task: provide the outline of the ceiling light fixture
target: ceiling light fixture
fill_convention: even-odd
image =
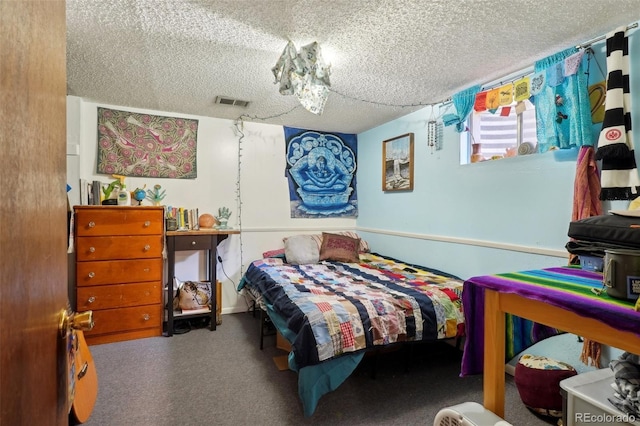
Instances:
[[[318,115],[322,114],[329,92],[330,82],[329,78],[331,66],[324,63],[319,44],[315,42],[302,47],[298,53],[293,42],[289,41],[272,71],[275,77],[275,83],[280,85],[279,90],[282,95],[288,95],[295,94],[304,108],[313,113]]]

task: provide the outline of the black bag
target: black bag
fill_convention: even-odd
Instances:
[[[583,250],[602,251],[604,257],[604,249],[610,248],[615,249],[615,248],[640,249],[640,217],[633,217],[612,214],[608,215],[601,215],[570,222],[568,236],[581,243],[577,249],[572,243],[571,248],[574,250],[578,249]],[[569,248],[570,243],[566,245],[570,253],[574,253]],[[595,244],[588,244],[585,242],[590,242]]]

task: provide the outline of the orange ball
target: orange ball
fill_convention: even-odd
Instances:
[[[207,213],[200,215],[198,222],[200,228],[212,228],[215,224],[215,218],[210,214]]]

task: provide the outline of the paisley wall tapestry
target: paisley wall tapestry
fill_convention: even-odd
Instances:
[[[98,107],[98,150],[97,173],[139,177],[193,179],[197,177],[196,161],[198,120],[166,117],[115,110]]]
[[[358,216],[356,185],[357,153],[357,134],[330,133],[284,127],[286,146],[286,174],[289,185],[291,218],[320,218],[353,217]]]

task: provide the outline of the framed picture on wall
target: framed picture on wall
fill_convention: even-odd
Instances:
[[[408,133],[383,141],[382,164],[382,190],[386,192],[391,191],[409,191],[413,190],[414,173],[414,133]]]

